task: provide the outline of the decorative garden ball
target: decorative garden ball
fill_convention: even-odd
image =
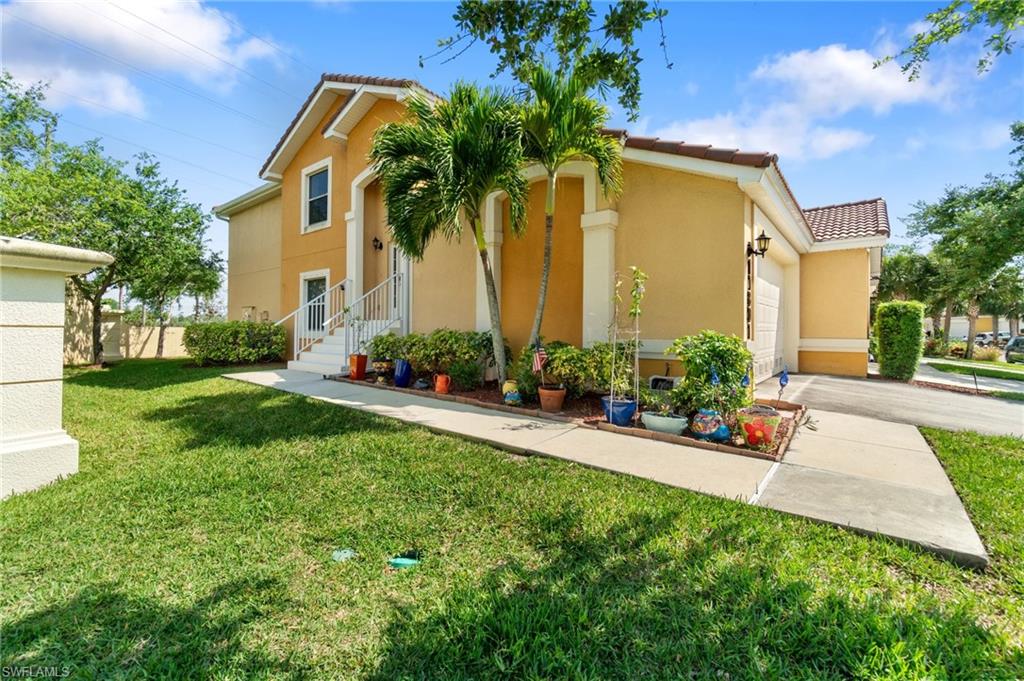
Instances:
[[[697,438],[702,439],[720,441],[727,441],[731,438],[729,429],[720,413],[715,410],[705,409],[701,409],[694,416],[690,424],[690,428],[692,432]]]

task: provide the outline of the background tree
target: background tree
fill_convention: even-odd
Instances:
[[[160,175],[158,163],[148,156],[141,156],[136,167],[136,179],[144,206],[140,219],[145,236],[143,248],[131,278],[130,294],[157,312],[159,327],[156,357],[162,357],[170,304],[197,286],[209,288],[215,280],[219,286],[219,258],[209,256],[204,238],[209,225],[208,217],[199,205],[189,201],[184,191]]]
[[[593,165],[605,195],[616,195],[621,192],[622,182],[621,146],[619,141],[601,133],[609,115],[606,107],[588,96],[586,82],[572,72],[562,77],[543,66],[534,69],[528,81],[529,86],[522,109],[524,155],[528,161],[542,165],[546,172],[545,231],[542,272],[535,315],[528,343],[533,347],[539,340],[550,275],[557,177],[560,168],[570,161],[583,160]]]
[[[523,162],[521,139],[522,129],[518,106],[509,95],[494,89],[479,89],[471,84],[457,83],[448,98],[433,105],[419,96],[409,99],[406,120],[381,126],[374,136],[370,156],[380,179],[392,237],[400,249],[410,257],[421,259],[428,244],[438,236],[458,240],[466,225],[471,229],[484,274],[489,308],[492,341],[499,380],[504,382],[507,364],[496,285],[484,233],[482,220],[484,201],[492,192],[503,191],[508,197],[510,224],[513,234],[522,234],[526,225],[527,183],[521,173]]]
[[[1024,26],[1024,4],[1019,0],[955,0],[948,5],[924,16],[929,27],[915,35],[910,45],[895,55],[888,56],[878,64],[894,60],[901,62],[901,69],[913,80],[917,78],[924,63],[930,59],[932,47],[943,44],[980,26],[987,32],[984,44],[986,52],[979,58],[977,69],[979,73],[987,71],[997,56],[1010,53],[1019,35],[1017,31]]]
[[[1013,335],[1017,335],[1019,331],[1019,321],[1024,311],[1024,272],[1019,265],[1010,265],[997,273],[981,300],[981,313],[993,315],[993,334],[999,334],[999,317],[1007,317],[1009,324],[1009,332]]]
[[[940,319],[948,303],[944,293],[941,289],[939,264],[930,256],[917,251],[910,246],[887,247],[883,257],[883,264],[878,289],[878,301],[883,302],[897,300],[915,300],[924,303],[926,316],[932,320],[932,328],[937,333],[941,327]]]
[[[216,309],[212,302],[214,296],[219,292],[221,284],[221,275],[224,270],[224,262],[219,253],[209,252],[198,261],[194,265],[189,275],[187,284],[184,291],[184,296],[193,298],[194,308],[192,322],[198,322],[203,316],[210,316],[212,309]]]
[[[600,19],[591,0],[461,0],[453,16],[459,33],[439,42],[440,49],[432,55],[420,58],[420,66],[426,60],[447,54],[445,61],[454,59],[478,42],[484,42],[499,59],[494,76],[507,71],[522,82],[527,83],[534,68],[545,63],[554,63],[559,75],[573,71],[590,86],[617,90],[619,102],[631,120],[636,120],[641,96],[639,66],[642,60],[635,44],[635,34],[651,22],[657,22],[660,33],[660,43],[667,68],[673,67],[667,58],[663,21],[667,13],[658,3],[641,0],[627,0],[609,3]]]
[[[146,291],[153,276],[146,266],[161,262],[161,248],[181,237],[172,228],[156,229],[166,219],[157,196],[167,181],[159,180],[156,165],[147,157],[140,157],[132,176],[126,172],[124,163],[106,156],[97,140],[74,146],[55,139],[58,117],[43,108],[44,86],[38,85],[21,89],[6,72],[0,79],[0,96],[3,148],[0,154],[0,233],[36,240],[107,252],[115,258],[112,264],[70,278],[71,288],[92,307],[92,352],[95,363],[102,360],[101,319],[103,300],[113,288],[121,286]]]

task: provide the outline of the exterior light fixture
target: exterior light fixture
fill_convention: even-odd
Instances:
[[[764,257],[769,247],[771,239],[762,229],[761,234],[756,239],[756,249],[754,245],[748,243],[747,248],[747,257],[758,256]]]
[[[372,246],[374,250],[381,251],[383,248],[383,243],[378,237],[374,237],[372,241]]]

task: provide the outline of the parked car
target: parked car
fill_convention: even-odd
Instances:
[[[1006,362],[1011,363],[1017,362],[1024,363],[1024,336],[1015,336],[1007,344],[1004,358]]]
[[[1013,336],[1008,332],[1001,332],[998,334],[997,343],[1000,347],[1004,347],[1008,343]]]
[[[989,346],[993,344],[994,340],[993,334],[991,332],[977,333],[974,340],[975,345],[982,346]]]

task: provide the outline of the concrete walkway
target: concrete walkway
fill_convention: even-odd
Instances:
[[[916,428],[827,412],[811,412],[816,431],[799,430],[783,463],[779,464],[731,454],[630,437],[559,422],[507,413],[427,397],[326,380],[306,372],[271,370],[224,375],[229,378],[302,395],[423,426],[434,431],[482,442],[517,453],[549,456],[600,469],[646,478],[660,483],[772,508],[872,534],[881,534],[924,547],[964,565],[983,566],[988,561],[983,547],[944,471]]]
[[[997,391],[1024,392],[1024,372],[1020,372],[1020,380],[996,378],[978,375],[976,381],[973,375],[942,371],[931,366],[923,359],[915,375],[915,380],[967,388],[972,390],[976,387],[982,391]],[[969,369],[984,369],[972,365],[950,362]],[[992,369],[1000,369],[1001,365],[993,364]]]

